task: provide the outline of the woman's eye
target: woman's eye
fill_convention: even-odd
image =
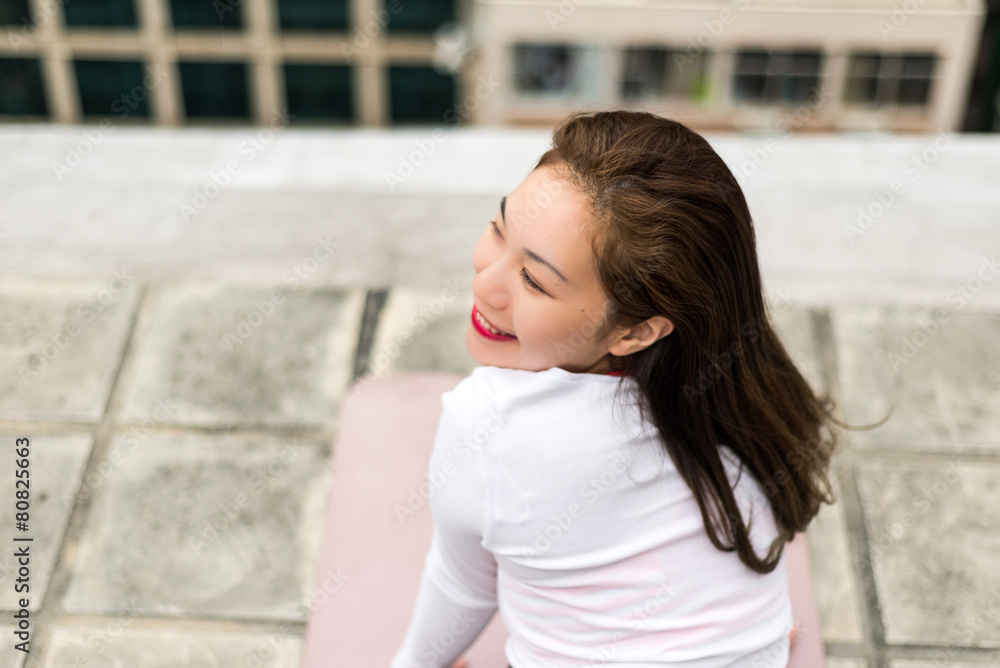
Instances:
[[[523,279],[530,289],[540,293],[544,293],[544,290],[538,285],[527,275],[526,270],[522,268],[521,275]],[[495,221],[491,219],[490,224],[496,237],[502,240],[502,237]]]
[[[525,281],[529,285],[530,289],[532,289],[538,292],[544,292],[527,274],[525,269],[522,268],[521,274]]]

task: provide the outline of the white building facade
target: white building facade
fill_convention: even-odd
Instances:
[[[636,108],[666,115],[701,129],[737,129],[768,127],[822,131],[856,130],[921,131],[958,130],[967,97],[973,60],[986,10],[981,0],[732,0],[728,2],[657,0],[564,0],[555,3],[526,0],[475,0],[470,15],[475,54],[465,71],[466,95],[474,94],[473,85],[485,77],[495,80],[494,92],[466,104],[476,104],[475,123],[548,126],[575,109]]]

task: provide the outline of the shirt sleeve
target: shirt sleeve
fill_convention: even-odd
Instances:
[[[431,487],[430,502],[434,525],[430,549],[425,559],[423,574],[409,628],[391,663],[391,668],[447,668],[470,647],[497,610],[496,586],[497,566],[493,554],[482,545],[486,505],[485,467],[482,450],[496,438],[501,422],[494,407],[490,390],[479,374],[472,374],[442,396],[443,409],[428,470],[428,479]]]

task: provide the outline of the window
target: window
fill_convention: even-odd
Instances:
[[[518,91],[536,93],[561,93],[565,94],[581,92],[581,69],[582,49],[574,46],[557,44],[519,44],[514,44],[514,66],[515,86]]]
[[[229,62],[178,62],[185,110],[188,119],[209,118],[249,118],[247,73],[247,69],[245,63]]]
[[[331,30],[346,30],[348,24],[346,0],[278,0],[279,25],[282,29]]]
[[[455,21],[454,0],[384,0],[388,18],[387,30],[391,33],[416,32],[433,32],[444,23]],[[365,23],[372,17],[359,17],[359,23]]]
[[[680,50],[672,50],[660,47],[629,47],[624,51],[624,69],[621,92],[625,100],[670,96],[695,98],[701,95],[706,84],[705,75],[706,55],[702,52],[690,54]]]
[[[239,28],[243,26],[242,11],[242,0],[170,0],[171,14],[174,27],[181,28]]]
[[[29,9],[28,0],[9,0],[0,3],[0,25],[33,25],[33,21]]]
[[[349,66],[337,65],[286,64],[284,68],[289,114],[296,120],[316,119],[353,120],[353,108],[351,70]]]
[[[844,101],[858,105],[876,106],[897,105],[921,106],[927,104],[936,61],[935,55],[931,53],[897,54],[883,54],[871,52],[859,52],[850,55]]]
[[[137,61],[75,60],[74,63],[83,115],[88,116],[114,117],[118,119],[129,117],[149,117],[148,92],[143,83],[144,71],[142,63]]]
[[[48,116],[48,108],[44,92],[40,65],[38,59],[13,58],[0,58],[0,114],[24,116]]]
[[[801,103],[814,101],[818,96],[819,78],[823,57],[819,50],[742,50],[737,53],[733,84],[733,95],[736,100],[745,102],[771,104],[780,103]]]
[[[132,0],[71,0],[63,3],[66,26],[137,26],[136,12]]]
[[[455,82],[453,76],[440,74],[433,67],[419,66],[390,66],[389,72],[391,119],[393,123],[421,122],[450,123],[457,121],[461,114],[455,110]]]

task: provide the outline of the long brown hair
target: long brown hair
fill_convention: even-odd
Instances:
[[[534,167],[549,165],[588,198],[593,216],[586,224],[599,279],[609,305],[596,335],[600,341],[620,327],[630,327],[658,314],[674,322],[674,331],[637,353],[609,359],[612,369],[626,373],[638,383],[642,417],[656,425],[669,456],[697,500],[708,536],[717,549],[735,552],[753,570],[764,574],[776,568],[785,543],[806,527],[824,503],[835,502],[827,472],[837,439],[830,422],[847,427],[832,416],[833,402],[826,394],[814,394],[771,327],[763,294],[751,216],[743,194],[733,174],[704,138],[680,123],[645,112],[618,110],[571,113],[554,131],[552,145]],[[767,492],[779,532],[764,558],[757,556],[721,459],[719,444],[727,445]]]

